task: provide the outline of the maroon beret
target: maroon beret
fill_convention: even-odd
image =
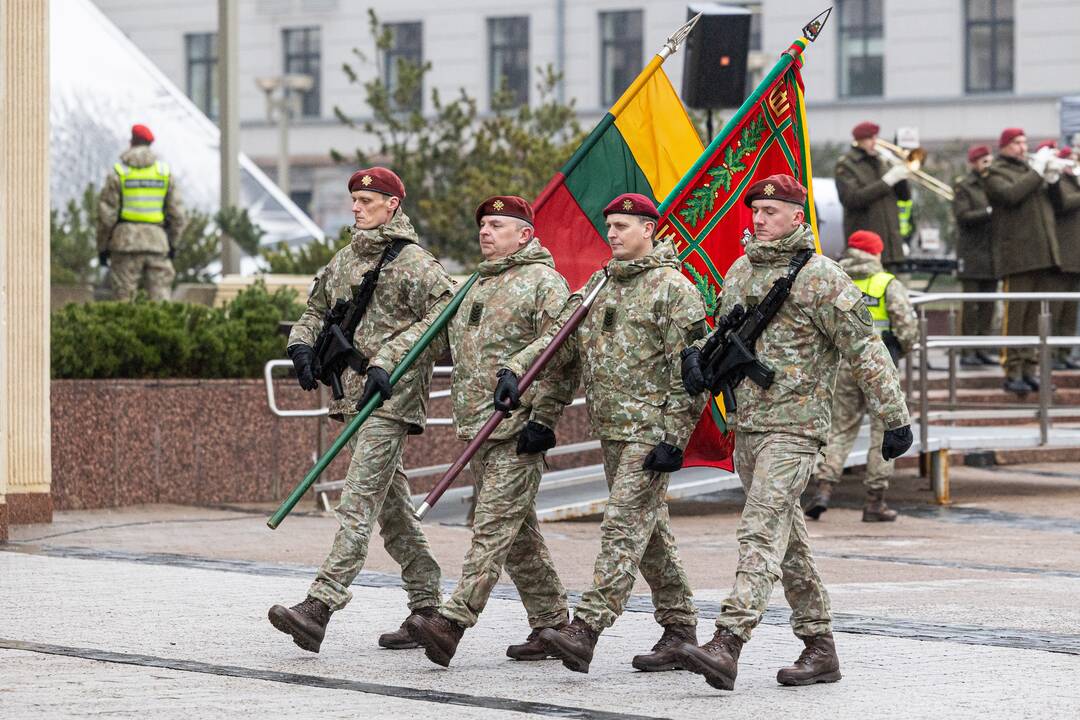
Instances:
[[[999,148],[1004,147],[1012,142],[1017,137],[1025,134],[1022,128],[1013,127],[1011,128],[1007,128],[1002,131],[999,141]]]
[[[875,255],[880,255],[883,251],[884,247],[882,239],[879,234],[868,230],[856,230],[848,239],[848,247],[860,250]]]
[[[386,168],[380,167],[357,170],[349,179],[348,186],[350,192],[364,190],[376,192],[401,199],[406,196],[404,184],[394,172]]]
[[[974,145],[969,148],[967,155],[968,162],[974,162],[985,156],[989,155],[991,151],[989,147],[985,145]]]
[[[1062,159],[1068,159],[1072,157],[1073,149],[1069,146],[1065,146],[1060,148],[1058,152],[1058,157]]]
[[[1041,150],[1045,148],[1050,148],[1057,149],[1057,141],[1051,139],[1049,140],[1045,140],[1039,143],[1035,151]]]
[[[852,133],[853,139],[858,140],[866,139],[878,135],[880,128],[878,125],[869,121],[864,121],[852,127]]]
[[[134,124],[131,129],[131,136],[133,140],[135,139],[143,141],[147,143],[152,143],[154,140],[154,135],[148,127],[142,124]]]
[[[655,220],[659,220],[659,213],[653,201],[644,195],[636,193],[624,193],[612,200],[603,210],[604,217],[614,213],[644,216]]]
[[[743,198],[744,205],[750,207],[753,200],[764,199],[779,200],[795,204],[800,206],[804,205],[807,195],[806,188],[796,180],[793,176],[785,174],[775,174],[751,184]]]
[[[534,224],[534,215],[531,205],[521,197],[515,196],[493,196],[479,204],[474,215],[478,226],[485,215],[496,215],[517,218],[530,224]]]

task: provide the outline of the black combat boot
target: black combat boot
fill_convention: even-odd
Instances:
[[[885,490],[868,490],[866,503],[863,510],[862,522],[891,522],[896,520],[898,513],[887,506],[884,499]]]
[[[1003,387],[1005,391],[1016,394],[1022,397],[1032,391],[1032,388],[1025,382],[1023,378],[1011,377],[1004,380]]]
[[[805,511],[805,515],[814,520],[818,520],[823,513],[827,511],[833,488],[833,484],[823,481],[818,481],[815,494]]]
[[[560,630],[548,628],[541,631],[540,638],[550,653],[561,659],[565,667],[575,672],[588,673],[595,646],[600,633],[591,627],[581,619],[575,618],[571,623]]]
[[[428,659],[441,666],[447,667],[455,653],[465,628],[456,622],[446,618],[437,611],[429,615],[413,614],[406,621],[406,627],[411,636],[419,645],[423,646]]]
[[[382,634],[378,639],[378,645],[384,648],[397,650],[404,649],[413,649],[421,647],[410,635],[406,626],[408,618],[402,623],[398,630]],[[433,606],[427,606],[413,611],[409,617],[419,614],[429,617],[438,610]]]
[[[700,647],[690,644],[681,645],[679,655],[683,669],[702,675],[710,686],[723,690],[733,690],[738,668],[738,661],[744,642],[726,629],[718,629],[715,633],[713,639]]]
[[[793,665],[779,670],[777,676],[778,683],[788,686],[799,686],[820,683],[833,683],[841,679],[838,658],[832,633],[802,638],[805,648]]]
[[[664,631],[660,639],[653,647],[651,653],[638,655],[632,659],[632,665],[635,669],[648,672],[659,671],[677,670],[682,669],[678,656],[678,652],[682,644],[688,644],[697,645],[696,627],[688,625],[669,625],[664,627]]]
[[[291,635],[296,645],[307,651],[318,653],[320,648],[331,613],[325,602],[309,596],[305,600],[289,608],[279,605],[272,606],[268,613],[269,620],[274,627],[284,633]]]
[[[506,656],[518,661],[537,661],[555,657],[541,640],[540,635],[545,628],[533,628],[524,643],[507,646]],[[569,622],[563,622],[551,629],[559,631],[568,626]]]

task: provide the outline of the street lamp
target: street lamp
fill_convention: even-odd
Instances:
[[[277,184],[285,195],[290,195],[288,139],[288,124],[291,117],[300,115],[301,110],[302,94],[312,89],[315,80],[312,76],[301,74],[288,74],[281,76],[256,78],[256,84],[266,97],[267,109],[267,117],[270,122],[277,120],[279,133]]]

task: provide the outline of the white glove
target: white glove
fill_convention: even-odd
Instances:
[[[1061,175],[1061,171],[1058,169],[1047,168],[1043,175],[1044,181],[1051,185],[1059,182]]]
[[[910,175],[909,169],[903,165],[895,165],[885,172],[881,180],[891,187],[904,180],[908,179]]]
[[[1056,151],[1051,148],[1047,147],[1041,149],[1031,156],[1030,161],[1030,166],[1040,175],[1045,175],[1048,164]]]

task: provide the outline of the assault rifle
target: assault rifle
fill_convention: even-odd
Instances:
[[[368,359],[355,350],[352,340],[372,298],[382,269],[385,265],[394,260],[409,241],[398,239],[388,246],[375,266],[363,274],[360,285],[353,287],[353,297],[349,300],[340,299],[326,312],[322,329],[313,346],[314,359],[311,367],[314,377],[331,388],[334,400],[344,399],[344,391],[341,380],[341,375],[347,367],[351,367],[359,376],[367,371]]]
[[[794,256],[789,264],[787,273],[776,280],[764,298],[758,303],[745,308],[738,304],[725,316],[719,319],[714,332],[702,349],[702,365],[704,377],[713,395],[723,393],[726,412],[736,411],[734,390],[745,377],[766,389],[773,383],[775,372],[759,360],[754,353],[755,344],[788,297],[797,275],[814,254],[812,250],[802,250]]]

